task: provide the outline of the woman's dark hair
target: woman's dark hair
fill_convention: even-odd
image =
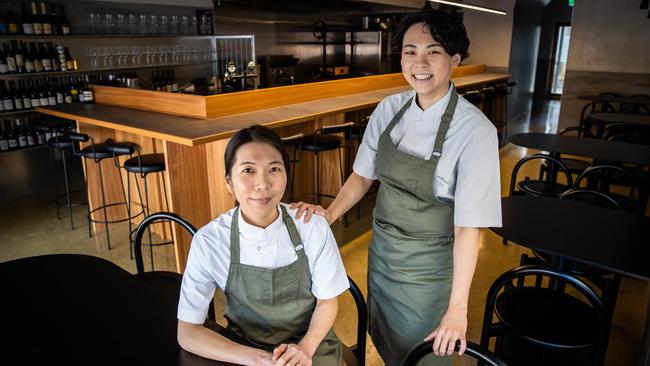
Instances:
[[[261,143],[270,145],[274,148],[281,154],[284,166],[288,177],[289,160],[289,156],[285,150],[283,141],[281,139],[275,132],[268,128],[260,125],[255,125],[243,129],[234,134],[228,143],[224,153],[225,171],[226,178],[229,178],[231,173],[232,168],[235,162],[236,153],[239,147],[248,143]]]
[[[461,56],[461,60],[466,59],[469,55],[469,48],[470,42],[467,36],[465,27],[461,21],[455,15],[439,10],[428,9],[417,13],[410,14],[403,18],[399,25],[397,33],[395,47],[401,52],[403,45],[404,35],[411,26],[418,23],[424,23],[427,29],[431,34],[434,40],[440,43],[447,53],[451,56],[458,54]]]

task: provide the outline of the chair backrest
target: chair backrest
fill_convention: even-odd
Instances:
[[[559,197],[560,199],[569,200],[591,204],[594,204],[603,207],[621,210],[622,209],[621,205],[612,197],[605,193],[589,189],[574,188],[565,192]]]
[[[169,221],[177,223],[186,229],[192,236],[196,234],[197,230],[191,223],[182,217],[176,214],[168,212],[158,212],[146,217],[140,224],[136,230],[133,245],[134,255],[136,263],[137,274],[140,275],[145,272],[143,262],[141,246],[142,238],[148,226],[158,221]],[[367,337],[368,319],[367,307],[362,292],[356,283],[348,276],[348,280],[350,284],[349,290],[357,308],[358,321],[357,328],[357,344],[351,347],[352,352],[359,361],[360,366],[365,366],[365,358]]]
[[[558,132],[558,135],[565,135],[570,133],[571,132],[576,132],[578,137],[595,138],[595,135],[589,130],[583,127],[575,126],[570,126],[572,127],[567,127],[563,129]]]
[[[529,155],[523,158],[517,162],[512,171],[510,189],[509,196],[515,194],[516,180],[518,172],[524,164],[532,160],[540,160],[547,161],[551,164],[556,165],[564,174],[566,178],[567,182],[567,186],[571,187],[573,184],[573,180],[569,171],[568,167],[560,160],[545,154],[532,154],[534,155]]]
[[[636,185],[636,179],[632,173],[622,167],[613,165],[594,165],[596,166],[591,166],[584,170],[576,179],[574,184],[574,188],[579,188],[583,180],[588,178],[595,179],[599,175],[599,181],[598,190],[602,192],[609,192],[609,186],[612,182],[611,177],[613,173],[617,173],[617,181],[625,182],[628,185]]]
[[[198,230],[189,222],[177,214],[166,212],[159,212],[150,215],[142,221],[136,230],[133,245],[134,255],[136,263],[137,274],[141,274],[145,272],[144,267],[141,248],[142,238],[147,227],[157,221],[169,221],[177,223],[186,229],[193,236]]]
[[[361,291],[357,284],[348,276],[350,286],[349,290],[355,302],[357,309],[358,320],[357,329],[357,340],[355,345],[350,347],[353,353],[358,360],[360,366],[365,366],[366,343],[367,341],[368,315],[367,308],[365,300]]]
[[[584,123],[585,119],[588,115],[588,114],[600,112],[616,112],[616,110],[612,104],[605,102],[591,102],[586,105],[583,108],[580,115],[580,121],[581,125]]]
[[[595,364],[600,364],[604,359],[606,345],[609,339],[609,316],[602,299],[585,282],[569,273],[561,271],[553,267],[534,265],[526,265],[509,270],[498,277],[488,291],[485,307],[481,340],[481,347],[489,347],[490,333],[493,324],[493,316],[498,295],[503,291],[525,288],[553,288],[588,304],[594,309],[599,325],[599,333],[593,345]],[[570,286],[574,291],[563,291],[566,285]],[[543,277],[549,278],[548,284],[544,285]],[[526,282],[526,278],[535,278],[535,281]],[[577,297],[576,293],[582,296]]]
[[[468,341],[465,353],[464,354],[477,360],[481,363],[491,366],[508,366],[505,362],[491,352],[474,343]],[[420,359],[432,352],[432,347],[433,341],[425,342],[417,346],[408,356],[403,365],[406,366],[416,366]],[[457,352],[460,346],[460,342],[457,342],[455,346],[455,351]]]

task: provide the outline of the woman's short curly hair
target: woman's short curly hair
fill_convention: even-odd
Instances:
[[[405,33],[413,25],[419,23],[424,23],[435,41],[439,42],[449,55],[459,54],[463,60],[469,56],[469,46],[470,44],[464,24],[454,15],[444,11],[429,9],[416,13],[410,14],[403,18],[398,27],[395,48],[401,52]]]

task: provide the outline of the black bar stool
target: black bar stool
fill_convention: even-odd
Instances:
[[[123,168],[126,172],[134,174],[134,179],[140,202],[139,205],[142,209],[144,213],[143,220],[150,216],[148,186],[146,177],[152,173],[160,173],[166,170],[164,154],[160,153],[141,154],[139,146],[133,143],[127,142],[110,142],[107,147],[113,154],[116,166],[119,168]],[[147,226],[149,243],[142,243],[150,248],[151,269],[154,270],[153,247],[173,244],[173,240],[164,241],[156,243],[153,243],[150,226]],[[130,250],[131,260],[133,256],[134,235],[137,229],[132,226],[131,220],[129,220],[129,230]],[[130,217],[131,215],[131,196],[130,175],[127,175],[127,210]],[[166,192],[165,179],[162,179],[165,204],[165,210],[169,212],[169,205]],[[143,181],[144,193],[144,200],[137,179],[138,174]],[[131,157],[124,161],[122,166],[119,165],[119,156],[127,156]],[[172,228],[170,220],[164,220],[169,226],[169,232],[171,233]]]
[[[128,209],[130,204],[124,191],[122,177],[120,173],[119,175],[124,201],[108,203],[106,203],[106,199],[101,160],[108,158],[114,158],[115,154],[110,149],[109,145],[113,144],[111,139],[103,143],[96,144],[93,138],[85,134],[77,133],[69,133],[69,139],[73,142],[86,142],[90,141],[90,144],[78,151],[75,143],[72,144],[74,153],[84,158],[88,161],[93,161],[97,164],[98,168],[100,186],[101,200],[102,204],[88,213],[88,222],[104,224],[105,227],[108,249],[111,250],[110,236],[109,229],[109,224],[119,223],[120,222],[129,221],[129,226],[131,220],[138,216],[143,214],[145,210],[140,210],[137,214],[132,215],[127,211],[126,217],[114,219],[109,219],[107,210],[109,207],[122,206]],[[93,217],[97,211],[103,211],[103,219],[97,219]]]
[[[312,134],[306,135],[300,138],[297,149],[301,154],[296,161],[300,161],[303,151],[315,153],[316,167],[315,192],[306,196],[315,198],[316,205],[321,203],[321,197],[335,198],[334,195],[325,194],[321,192],[321,171],[319,154],[322,152],[337,150],[339,155],[339,166],[342,183],[344,182],[343,163],[341,153],[341,138],[329,134],[343,125],[335,125],[320,128]],[[295,171],[295,162],[293,167],[291,172]],[[349,126],[348,123],[344,125]]]
[[[57,218],[60,220],[64,218],[61,214],[61,207],[67,207],[71,227],[71,231],[75,229],[73,213],[73,208],[79,206],[88,205],[87,196],[85,194],[85,185],[82,180],[81,187],[74,189],[70,188],[72,184],[69,172],[69,165],[74,155],[72,146],[73,142],[66,134],[69,130],[67,127],[59,127],[51,125],[35,127],[37,131],[41,136],[42,140],[47,142],[50,149],[51,157],[55,180],[55,202],[57,210]],[[64,187],[63,193],[61,191],[56,153],[60,156]],[[90,222],[88,222],[89,236],[91,232],[90,227]]]
[[[295,172],[295,164],[298,162],[297,157],[297,151],[300,150],[301,140],[305,135],[301,133],[281,138],[285,147],[291,147],[293,150],[291,154],[292,157],[289,162],[291,166],[285,168],[290,172],[288,192],[289,200],[291,202],[293,202],[293,191]]]

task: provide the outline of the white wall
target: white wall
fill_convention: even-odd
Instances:
[[[567,67],[571,70],[609,72],[650,73],[649,51],[650,47],[650,21],[647,17],[647,10],[639,10],[640,0],[577,0],[575,6],[572,24],[571,41]]]
[[[490,66],[507,68],[509,63],[512,33],[514,0],[484,0],[482,1],[473,1],[472,4],[481,5],[506,11],[507,15],[501,15],[477,11],[469,9],[464,9],[464,21],[468,34],[471,43],[470,48],[470,56],[463,64],[485,64]]]

